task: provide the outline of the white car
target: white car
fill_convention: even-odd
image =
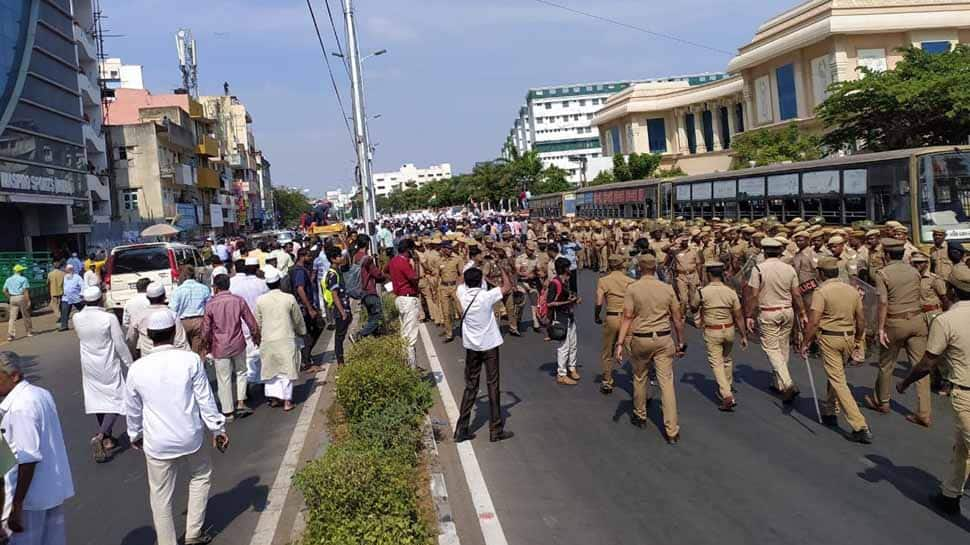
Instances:
[[[113,249],[103,269],[103,283],[106,288],[105,308],[115,310],[122,310],[126,302],[137,294],[136,284],[140,278],[147,278],[153,282],[160,282],[165,288],[167,296],[173,290],[177,281],[178,271],[182,265],[189,264],[196,267],[196,276],[205,264],[202,255],[194,246],[178,243],[161,242],[118,246]]]

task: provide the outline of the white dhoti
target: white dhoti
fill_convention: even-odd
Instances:
[[[260,383],[261,364],[259,349],[252,341],[252,339],[248,331],[245,332],[246,345],[246,349],[247,381],[250,383]]]
[[[278,375],[273,378],[264,382],[264,395],[269,398],[274,398],[286,401],[292,400],[293,386],[293,381],[285,376]]]

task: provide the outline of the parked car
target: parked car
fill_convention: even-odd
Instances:
[[[176,283],[179,268],[186,263],[197,267],[197,276],[205,264],[202,255],[195,247],[181,243],[160,242],[118,246],[113,249],[103,270],[103,284],[106,288],[105,301],[106,309],[121,310],[126,302],[136,294],[136,284],[139,279],[145,278],[162,283],[166,290],[166,294],[170,294]]]
[[[282,245],[288,242],[292,242],[295,238],[295,232],[287,230],[277,231],[276,238],[277,242]]]

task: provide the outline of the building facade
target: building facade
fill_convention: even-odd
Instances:
[[[113,89],[145,89],[143,79],[143,67],[140,65],[130,65],[124,64],[120,58],[107,58],[101,64],[100,69],[102,79],[107,87]]]
[[[373,173],[375,192],[376,196],[387,196],[394,191],[420,187],[430,182],[445,179],[450,179],[452,175],[451,165],[446,163],[432,165],[425,169],[419,169],[413,164],[405,164],[398,171],[377,173]]]
[[[214,120],[215,134],[219,147],[220,155],[226,163],[231,181],[232,198],[225,221],[240,226],[253,225],[255,220],[262,220],[263,212],[258,175],[261,165],[257,158],[257,151],[251,125],[253,120],[245,105],[236,96],[227,95],[203,96],[199,97],[206,117]]]

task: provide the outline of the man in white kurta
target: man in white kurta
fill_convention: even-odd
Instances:
[[[157,310],[167,310],[174,317],[175,313],[169,309],[166,300],[164,286],[157,282],[152,282],[147,286],[146,295],[150,304],[132,317],[132,321],[127,330],[126,339],[130,347],[135,347],[142,358],[151,353],[155,345],[148,336],[147,320]],[[190,349],[186,334],[180,320],[176,320],[176,330],[174,346],[179,349]]]
[[[298,304],[293,295],[282,292],[279,288],[281,276],[278,270],[272,268],[266,275],[266,283],[270,291],[256,299],[255,317],[261,332],[260,356],[261,364],[261,378],[264,383],[264,393],[266,397],[282,401],[284,411],[292,411],[292,381],[298,379],[301,356],[298,340],[308,333]]]
[[[91,441],[95,463],[105,462],[109,453],[119,445],[111,433],[118,416],[125,414],[124,406],[125,386],[122,365],[129,366],[133,360],[116,316],[101,306],[102,294],[98,287],[89,286],[81,293],[86,306],[71,318],[80,342],[80,353],[85,414],[95,414],[100,428]]]

